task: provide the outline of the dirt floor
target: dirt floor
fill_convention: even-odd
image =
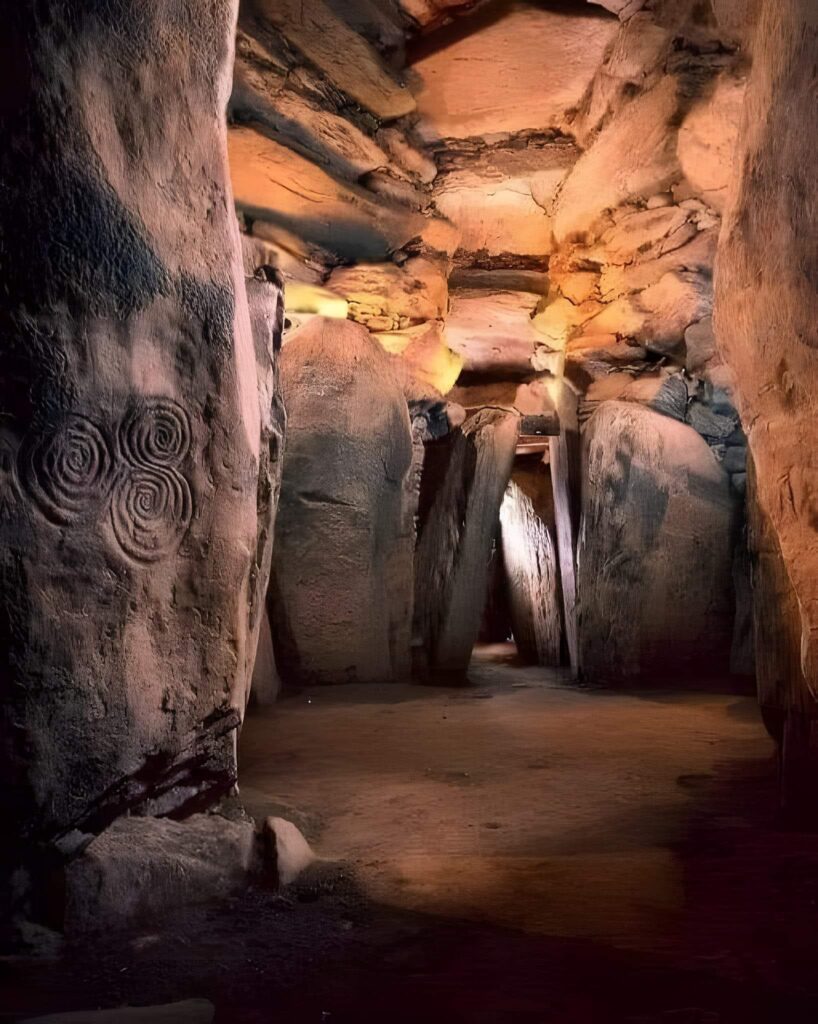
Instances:
[[[377,686],[309,690],[249,718],[241,742],[242,800],[256,817],[278,812],[296,821],[323,857],[344,863],[286,896],[252,890],[216,908],[192,910],[169,923],[66,952],[54,962],[6,961],[0,974],[0,1020],[15,1020],[34,1012],[205,997],[217,1004],[217,1024],[260,1024],[264,1022],[514,1024],[715,1024],[816,1021],[818,1011],[818,836],[785,831],[777,822],[774,755],[752,697],[723,684],[697,680],[694,689],[621,692],[577,688],[559,674],[515,666],[513,647],[479,650],[467,690]]]

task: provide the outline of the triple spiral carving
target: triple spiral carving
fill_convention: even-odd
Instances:
[[[46,517],[56,524],[64,525],[99,510],[107,498],[111,487],[114,461],[110,444],[100,427],[85,416],[72,414],[65,417],[54,429],[44,432],[22,449],[23,462],[21,476],[33,499]]]
[[[191,427],[186,411],[174,401],[163,398],[150,398],[136,402],[118,428],[115,446],[101,427],[83,415],[70,414],[54,427],[41,433],[22,453],[22,479],[33,500],[48,519],[60,526],[95,517],[108,505],[113,534],[124,553],[139,562],[155,562],[176,550],[189,527],[194,510],[190,486],[180,469],[191,450]]]

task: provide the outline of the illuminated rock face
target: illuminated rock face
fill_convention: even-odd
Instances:
[[[818,372],[818,254],[814,224],[818,197],[812,142],[818,130],[818,113],[814,100],[814,70],[818,36],[818,18],[811,4],[761,2],[735,176],[720,243],[715,324],[720,350],[736,374],[739,403],[755,470],[758,508],[754,517],[765,526],[755,531],[761,565],[759,607],[779,606],[790,623],[778,633],[793,642],[766,644],[759,661],[762,702],[786,711],[814,711],[818,685],[818,580],[816,558],[814,381]]]
[[[404,516],[404,490],[412,459],[412,436],[405,392],[390,357],[360,324],[318,317],[289,338],[282,355],[282,386],[288,413],[288,435],[271,583],[271,614],[277,666],[285,684],[391,681],[405,672],[408,660],[408,624],[412,600],[411,555],[415,532]]]
[[[47,19],[33,4],[6,5],[2,52],[12,102],[3,105],[0,163],[0,265],[3,281],[0,314],[0,643],[2,817],[7,838],[53,842],[73,830],[94,830],[130,807],[165,813],[203,805],[234,785],[236,729],[242,718],[256,644],[276,493],[278,419],[272,361],[281,318],[273,311],[259,349],[266,408],[260,416],[258,375],[227,168],[224,111],[229,92],[236,7],[233,3],[144,4],[136,0],[104,4],[51,3]],[[279,288],[268,281],[265,303],[277,312]]]
[[[504,498],[500,514],[503,562],[510,622],[513,635],[520,656],[529,663],[547,666],[559,666],[561,658],[562,629],[553,498],[546,468],[541,463],[533,468],[516,468]]]

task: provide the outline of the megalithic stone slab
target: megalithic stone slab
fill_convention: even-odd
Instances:
[[[504,409],[486,409],[471,417],[447,438],[428,448],[421,491],[421,525],[416,556],[415,607],[417,632],[423,639],[426,663],[431,677],[463,682],[478,634],[487,593],[488,569],[502,499],[511,474],[518,435],[519,415]]]
[[[362,326],[353,322],[316,317],[289,337],[282,354],[282,385],[288,417],[288,435],[274,549],[270,597],[271,620],[278,669],[285,684],[390,681],[406,669],[409,651],[398,649],[410,641],[405,619],[411,606],[411,573],[405,573],[404,545],[411,555],[414,532],[405,515],[405,488],[412,461],[412,435],[406,398],[392,359]]]
[[[128,808],[177,813],[205,805],[236,782],[235,744],[255,648],[270,504],[259,514],[259,492],[274,495],[269,458],[263,459],[256,365],[226,155],[225,107],[230,88],[237,2],[120,0],[75,4],[1,0],[4,98],[0,106],[0,451],[0,814],[11,840],[61,844],[75,830],[95,831]]]
[[[617,683],[642,675],[655,679],[701,669],[711,673],[728,672],[733,623],[732,558],[737,499],[731,494],[728,476],[702,438],[691,427],[631,403],[608,402],[601,405],[584,427],[583,507],[578,557],[580,671],[591,681]]]
[[[561,663],[562,623],[553,493],[547,468],[541,464],[533,468],[515,467],[500,510],[501,533],[509,611],[513,635],[520,655],[527,663],[553,667]]]

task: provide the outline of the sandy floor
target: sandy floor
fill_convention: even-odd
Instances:
[[[358,687],[312,690],[248,721],[242,740],[241,795],[250,812],[260,816],[277,804],[297,809],[299,820],[321,854],[351,861],[366,895],[383,905],[554,936],[587,938],[628,949],[682,948],[691,896],[687,864],[701,814],[724,835],[740,843],[750,826],[718,792],[733,771],[767,765],[773,751],[750,697],[704,693],[616,693],[575,688],[561,674],[511,666],[514,648],[499,646],[479,650],[471,676],[475,689],[442,691],[418,687]],[[721,938],[712,933],[696,940],[695,955],[717,954]]]
[[[240,748],[243,801],[256,816],[281,812],[297,821],[321,854],[350,864],[282,897],[253,889],[214,908],[196,908],[131,935],[106,935],[96,946],[71,949],[52,963],[0,963],[0,1021],[15,1021],[36,1012],[205,997],[217,1004],[216,1024],[663,1024],[813,1024],[818,1018],[818,836],[783,831],[776,818],[776,783],[772,749],[752,698],[717,683],[683,691],[619,692],[576,688],[556,674],[513,666],[513,652],[499,646],[478,653],[469,689],[445,691],[420,687],[349,687],[306,691],[247,719]]]

